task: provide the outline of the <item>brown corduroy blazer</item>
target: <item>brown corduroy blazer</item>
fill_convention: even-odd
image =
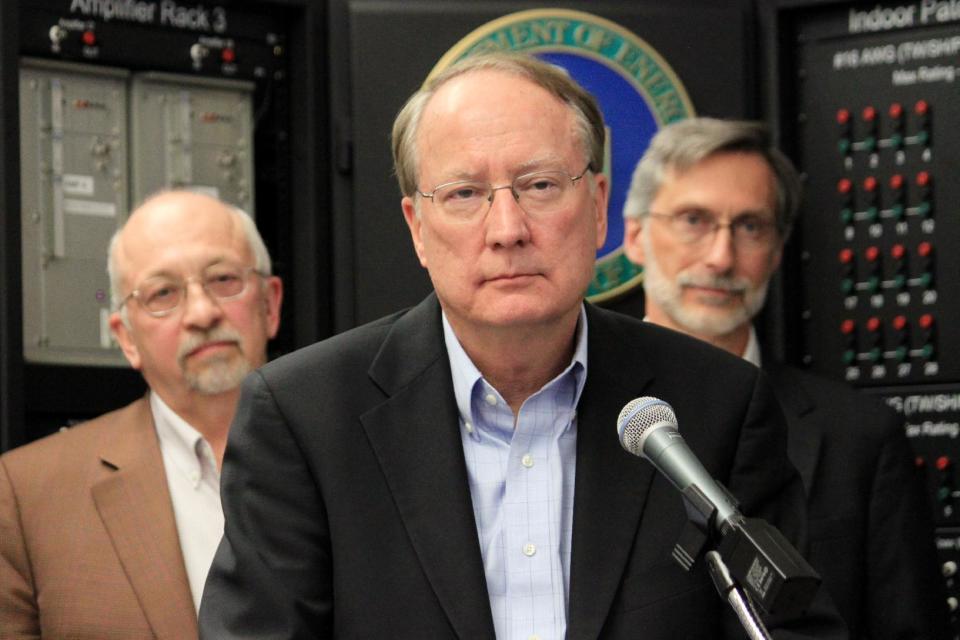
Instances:
[[[0,638],[71,638],[124,639],[147,638],[193,639],[197,637],[196,616],[182,556],[161,455],[147,398],[142,398],[127,406],[81,425],[14,450],[0,457]]]

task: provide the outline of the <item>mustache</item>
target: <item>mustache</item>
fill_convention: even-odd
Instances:
[[[681,286],[691,286],[701,288],[708,288],[720,290],[738,294],[742,294],[750,288],[750,282],[744,278],[740,278],[728,276],[702,276],[686,273],[680,273],[677,277],[677,284]]]
[[[177,355],[177,360],[182,364],[190,353],[208,343],[215,342],[232,342],[240,346],[241,342],[241,337],[238,332],[226,327],[216,327],[209,330],[191,334],[178,346]]]

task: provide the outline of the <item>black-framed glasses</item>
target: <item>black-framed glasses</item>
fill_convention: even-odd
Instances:
[[[470,222],[475,220],[491,206],[496,191],[508,189],[517,203],[528,215],[535,216],[553,213],[562,209],[568,203],[576,185],[591,168],[589,163],[580,174],[573,176],[562,170],[542,170],[518,176],[509,185],[495,186],[487,182],[472,180],[460,180],[442,184],[436,187],[430,192],[416,191],[421,197],[431,199],[438,210],[450,219],[463,222]]]
[[[230,263],[216,263],[205,268],[199,277],[180,278],[166,275],[153,276],[144,280],[129,294],[121,302],[116,309],[120,310],[130,299],[135,299],[146,312],[155,317],[162,317],[170,314],[182,305],[187,296],[188,284],[192,281],[198,282],[209,297],[218,302],[238,297],[246,291],[251,273],[265,278],[268,274],[249,266],[243,266]]]
[[[671,231],[680,242],[687,244],[696,244],[712,238],[720,228],[729,228],[734,245],[749,250],[769,249],[777,235],[775,222],[756,214],[746,214],[739,216],[728,222],[721,222],[710,212],[699,210],[688,210],[674,213],[660,213],[650,212],[648,216],[665,221]]]

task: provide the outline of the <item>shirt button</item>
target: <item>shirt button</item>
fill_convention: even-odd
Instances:
[[[474,428],[473,427],[472,423],[468,421],[465,421],[465,428],[468,434],[469,433],[473,433]]]
[[[528,453],[524,455],[521,459],[521,463],[524,467],[528,468],[532,468],[534,465],[534,460],[533,456]]]
[[[536,545],[532,543],[528,543],[524,545],[523,550],[524,555],[531,557],[536,554]]]
[[[537,634],[533,634],[528,637],[528,640],[541,640],[540,636]]]
[[[497,399],[495,395],[491,393],[489,393],[485,396],[485,400],[489,405],[493,406],[497,404]]]

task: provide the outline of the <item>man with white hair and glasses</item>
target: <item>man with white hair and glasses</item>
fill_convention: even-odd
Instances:
[[[151,197],[135,210],[110,243],[108,260],[113,307],[109,323],[130,365],[141,372],[150,390],[146,396],[121,409],[0,456],[0,636],[4,638],[197,638],[196,616],[204,581],[224,526],[219,494],[220,470],[229,427],[235,414],[241,379],[266,361],[266,344],[278,331],[282,284],[271,272],[270,258],[252,219],[246,213],[208,196],[184,191],[169,191]]]
[[[763,307],[769,281],[777,269],[798,208],[800,181],[790,161],[772,145],[766,127],[757,122],[694,118],[673,124],[659,131],[636,167],[625,206],[625,254],[643,268],[646,319],[704,340],[765,369],[788,421],[788,454],[802,475],[808,496],[808,559],[821,575],[854,638],[947,638],[946,597],[937,566],[929,508],[900,420],[893,411],[839,383],[762,358],[753,320]]]

